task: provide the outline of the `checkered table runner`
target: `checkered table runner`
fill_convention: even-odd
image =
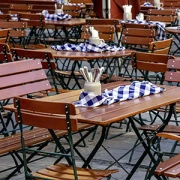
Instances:
[[[94,107],[102,105],[108,104],[108,105],[116,102],[134,99],[140,97],[158,93],[166,91],[165,90],[165,89],[157,86],[147,81],[139,82],[140,81],[135,81],[130,84],[131,85],[120,86],[112,90],[108,90],[106,89],[101,95],[97,96],[96,95],[92,93],[82,92],[80,95],[79,101],[78,101],[74,103],[76,107],[81,106],[87,106]]]
[[[92,44],[88,42],[86,43],[81,43],[77,45],[75,44],[66,43],[66,44],[60,46],[60,45],[51,46],[51,48],[57,51],[72,51],[89,52],[99,52],[112,51],[110,52],[116,51],[120,51],[125,49],[124,47],[110,46],[105,43],[101,44],[103,45],[98,45]]]
[[[145,6],[153,6],[150,2],[146,2],[142,5]]]
[[[57,21],[64,20],[68,20],[72,18],[72,16],[68,14],[61,13],[53,14],[49,14],[48,11],[44,11],[41,13],[45,16],[45,20],[50,20]]]
[[[127,23],[140,24],[146,24],[151,25],[155,24],[157,26],[158,34],[158,39],[161,40],[165,40],[166,38],[165,28],[166,24],[162,22],[148,21],[141,21],[135,20],[121,21],[123,20],[119,21],[122,23],[129,22]]]

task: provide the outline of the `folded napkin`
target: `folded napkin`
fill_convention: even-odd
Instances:
[[[153,6],[150,2],[146,2],[142,5],[145,6]]]
[[[92,44],[88,42],[87,43],[83,43],[77,44],[79,45],[67,43],[61,46],[60,45],[52,46],[50,47],[53,49],[57,51],[62,51],[60,50],[67,51],[72,51],[89,52],[99,52],[112,51],[110,52],[116,51],[120,51],[125,49],[124,47],[110,46],[105,43],[101,44],[103,45],[98,45]]]
[[[116,102],[128,100],[133,99],[140,97],[158,93],[165,91],[165,89],[157,86],[147,81],[139,82],[140,81],[135,81],[130,84],[131,85],[120,86],[112,90],[108,90],[106,89],[101,95],[97,96],[96,95],[92,93],[82,92],[80,95],[79,101],[75,102],[75,106],[87,106],[94,107],[102,105],[108,104],[108,105]]]
[[[45,20],[50,20],[57,21],[64,20],[68,20],[72,18],[72,16],[68,14],[61,13],[53,14],[49,14],[47,10],[45,10],[41,13],[45,16]]]

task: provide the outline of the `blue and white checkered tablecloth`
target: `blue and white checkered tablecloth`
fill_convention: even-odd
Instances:
[[[124,22],[135,24],[141,24],[156,25],[157,26],[158,34],[158,39],[161,40],[165,40],[166,38],[165,28],[166,24],[163,22],[149,21],[145,21],[131,20],[125,21],[121,20],[120,23],[126,23]]]
[[[49,14],[47,10],[46,10],[41,13],[45,16],[45,20],[59,21],[62,20],[68,20],[72,18],[72,16],[68,14],[61,13],[53,14]]]
[[[142,5],[145,6],[153,6],[150,2],[146,2]]]
[[[105,43],[104,43],[101,45],[90,44],[89,42],[86,43],[74,44],[67,43],[63,45],[59,45],[51,46],[51,48],[57,51],[72,51],[89,52],[99,52],[112,51],[110,52],[116,51],[120,51],[125,49],[124,47],[110,46]]]
[[[109,105],[116,102],[134,99],[140,97],[154,94],[164,92],[165,90],[164,88],[158,87],[155,85],[147,81],[139,82],[140,81],[135,81],[128,85],[120,86],[112,90],[108,90],[106,89],[101,95],[97,96],[96,95],[92,93],[82,92],[80,95],[79,101],[78,101],[74,103],[76,107],[81,106],[85,106],[96,107],[102,105],[108,104]]]

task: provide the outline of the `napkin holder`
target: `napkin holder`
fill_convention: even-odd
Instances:
[[[61,15],[63,12],[63,5],[58,3],[55,3],[55,13],[58,14],[60,13]],[[59,9],[59,7],[60,7],[60,8]]]
[[[123,16],[123,20],[127,21],[128,20],[132,20],[132,15],[131,8],[132,10],[132,5],[124,5],[122,6],[124,11]]]
[[[99,45],[101,45],[106,42],[104,40],[99,38],[99,32],[98,31],[93,28],[95,27],[90,27],[89,29],[90,39],[89,37],[89,42],[92,44]]]
[[[101,85],[100,81],[96,82],[89,82],[85,81],[84,88],[84,92],[93,93],[91,94],[97,95],[95,96],[101,95]]]

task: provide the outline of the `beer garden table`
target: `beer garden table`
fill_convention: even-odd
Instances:
[[[76,117],[80,123],[85,123],[102,127],[102,130],[100,138],[96,145],[84,163],[82,167],[87,167],[101,146],[102,146],[107,129],[108,125],[112,123],[122,121],[126,118],[128,118],[133,129],[139,140],[141,141],[144,148],[144,151],[139,159],[136,164],[128,175],[126,179],[129,180],[133,175],[145,157],[148,155],[154,164],[156,161],[150,150],[150,145],[143,141],[143,140],[135,122],[133,119],[133,116],[152,110],[156,109],[163,106],[170,105],[169,115],[167,116],[166,123],[170,120],[173,110],[172,110],[176,102],[180,100],[180,88],[172,86],[164,86],[167,90],[162,93],[154,94],[130,100],[114,103],[110,105],[103,105],[96,107],[77,107],[77,115],[75,115],[75,119]],[[70,92],[63,94],[59,94],[54,96],[46,97],[40,100],[50,101],[65,102],[72,103],[78,100],[81,90]],[[114,83],[110,83],[102,85],[102,89],[112,89],[116,87],[121,85],[128,84],[127,82],[116,82]],[[121,156],[121,151],[120,154]]]

